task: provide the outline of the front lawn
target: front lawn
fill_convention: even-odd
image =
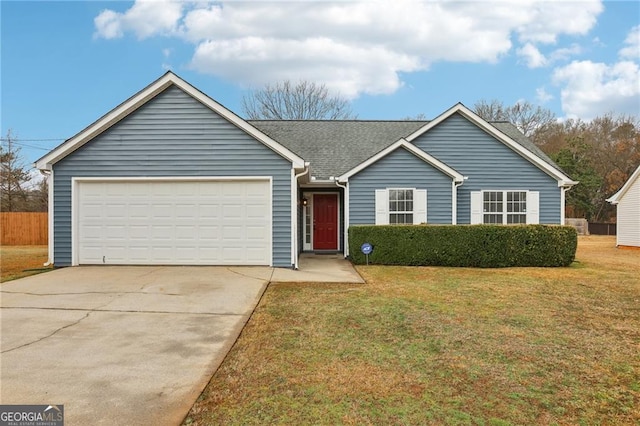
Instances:
[[[47,246],[0,246],[0,282],[3,282],[27,276],[46,271],[51,270],[51,267],[46,268],[42,265],[47,262],[48,256],[48,250]]]
[[[242,335],[185,420],[185,424],[472,424],[487,425],[558,424],[637,424],[640,420],[640,251],[618,250],[612,237],[580,237],[576,263],[568,268],[463,269],[459,268],[358,266],[366,285],[304,284],[271,284]]]

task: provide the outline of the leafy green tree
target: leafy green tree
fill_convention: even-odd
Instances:
[[[566,204],[568,211],[574,217],[583,217],[591,221],[597,209],[598,201],[596,195],[603,184],[603,179],[592,166],[589,154],[589,146],[580,138],[574,138],[569,142],[569,146],[560,150],[556,153],[551,155],[552,159],[567,173],[574,179],[581,182],[566,193]]]

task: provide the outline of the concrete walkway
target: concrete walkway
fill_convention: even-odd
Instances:
[[[280,268],[275,268],[271,281],[274,282],[314,282],[355,283],[364,283],[364,281],[356,271],[351,263],[344,259],[343,255],[339,254],[325,254],[303,253],[299,259],[299,270]]]

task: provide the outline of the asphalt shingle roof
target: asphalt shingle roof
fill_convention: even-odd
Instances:
[[[249,123],[311,164],[311,174],[320,180],[343,174],[402,138],[408,136],[429,122],[427,121],[378,121],[356,120],[250,120]],[[527,138],[514,126],[507,122],[493,122],[493,126],[561,172],[557,165]]]

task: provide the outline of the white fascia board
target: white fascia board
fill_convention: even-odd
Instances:
[[[41,170],[50,170],[52,165],[80,147],[124,118],[156,96],[171,85],[175,85],[206,106],[283,157],[292,162],[294,169],[304,169],[304,160],[257,129],[238,116],[227,109],[202,92],[173,73],[169,71],[157,80],[118,106],[86,128],[35,162],[35,167]]]
[[[640,165],[632,174],[619,191],[615,193],[612,197],[605,200],[613,205],[618,204],[621,199],[624,195],[638,178],[640,178]]]
[[[549,175],[555,178],[558,182],[558,186],[565,187],[570,187],[578,183],[554,168],[535,154],[528,150],[500,131],[461,103],[458,103],[407,137],[407,141],[411,142],[431,129],[435,127],[454,114],[459,113],[486,132],[502,142],[506,145]]]
[[[346,182],[352,176],[358,173],[398,149],[402,147],[450,177],[456,182],[463,182],[465,177],[439,160],[423,151],[403,138],[402,138],[397,141],[396,142],[344,174],[336,178],[339,182]]]

